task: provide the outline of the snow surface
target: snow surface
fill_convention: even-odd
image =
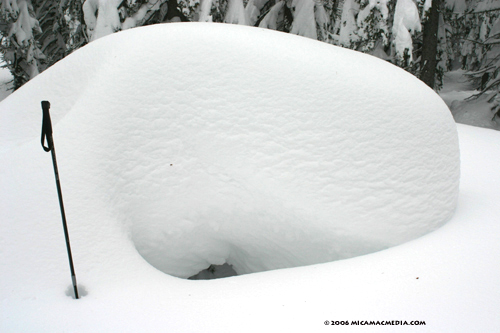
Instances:
[[[487,101],[491,99],[491,93],[486,93],[478,97],[472,97],[480,92],[474,89],[472,84],[468,78],[464,75],[466,72],[462,70],[456,70],[445,74],[443,80],[443,89],[438,93],[448,106],[456,122],[469,125],[500,130],[500,119],[491,112],[491,104]]]
[[[496,308],[500,306],[498,224],[498,136],[497,132],[460,126],[462,169],[461,195],[456,215],[440,229],[415,239],[443,224],[454,212],[459,171],[456,128],[443,101],[410,75],[375,58],[300,37],[245,27],[192,24],[174,24],[128,30],[93,42],[36,77],[0,104],[0,272],[0,332],[30,331],[168,331],[181,332],[320,331],[325,320],[425,320],[429,331],[491,331],[498,327]],[[54,135],[78,280],[87,295],[77,301],[69,297],[69,275],[50,157],[40,148],[41,100],[51,100]],[[187,277],[211,265],[230,263],[239,274],[269,269],[274,270],[209,281],[190,281],[165,274],[147,263],[144,259],[171,275]],[[379,250],[411,239],[416,240],[386,250],[346,260],[332,261]]]
[[[74,224],[88,227],[89,218],[103,224],[104,216],[128,233],[140,254],[154,266],[167,273],[186,278],[213,264],[230,263],[239,274],[319,263],[370,253],[414,239],[443,225],[454,212],[458,192],[459,157],[456,127],[445,104],[433,91],[404,71],[375,58],[315,41],[267,30],[208,24],[178,24],[138,29],[91,44],[3,103],[1,114],[3,148],[12,159],[26,147],[38,148],[40,100],[47,99],[53,104],[53,117],[61,153],[69,160],[60,170],[68,179],[66,187],[68,211],[73,211]],[[44,158],[32,160],[41,172],[51,168]],[[25,165],[34,157],[25,151],[15,163]],[[28,94],[32,108],[17,107],[25,104]]]

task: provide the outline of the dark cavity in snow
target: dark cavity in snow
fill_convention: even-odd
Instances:
[[[236,271],[234,270],[233,266],[227,263],[220,265],[210,265],[209,267],[190,277],[187,279],[194,280],[207,280],[220,278],[224,278],[238,275]]]
[[[77,285],[79,297],[80,298],[85,296],[89,294],[88,293],[85,286],[81,285]],[[66,295],[70,297],[75,298],[75,294],[74,292],[73,285],[69,285],[66,290],[65,293]]]

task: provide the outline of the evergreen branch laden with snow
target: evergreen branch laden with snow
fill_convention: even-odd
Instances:
[[[16,89],[45,69],[75,50],[94,40],[119,31],[157,23],[195,21],[250,25],[295,34],[368,53],[393,63],[411,72],[436,89],[440,87],[443,74],[459,65],[471,71],[470,77],[477,82],[479,88],[491,93],[498,94],[497,84],[499,68],[498,60],[500,37],[500,12],[497,1],[491,0],[274,0],[64,0],[54,1],[32,0],[0,0],[2,41],[1,48],[3,59],[13,75]],[[429,30],[434,26],[437,32],[430,34],[432,41],[429,45]],[[432,5],[439,13],[431,19]],[[424,79],[431,64],[430,79]]]

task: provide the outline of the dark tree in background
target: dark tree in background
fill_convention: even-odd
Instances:
[[[420,79],[430,87],[434,89],[435,85],[436,72],[438,61],[438,41],[439,19],[439,10],[441,7],[442,0],[432,0],[432,7],[431,7],[423,28],[422,46]]]

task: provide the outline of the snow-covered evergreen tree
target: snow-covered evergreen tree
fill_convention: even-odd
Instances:
[[[338,39],[340,45],[371,54],[394,63],[408,69],[414,60],[413,52],[414,36],[421,31],[421,20],[417,4],[412,0],[344,0],[343,8]]]
[[[394,55],[396,63],[402,64],[402,67],[408,66],[413,60],[413,42],[412,35],[421,31],[421,26],[419,13],[416,4],[411,0],[398,0],[396,4],[392,29],[392,41],[394,49]]]
[[[424,0],[63,0],[55,1],[33,0],[0,0],[2,19],[2,54],[16,81],[16,88],[72,51],[96,39],[118,31],[155,23],[189,21],[220,22],[257,26],[295,34],[366,52],[389,61],[410,71],[419,77],[427,76],[428,85],[439,87],[443,73],[450,68],[454,57],[462,57],[465,68],[475,71],[473,76],[486,82],[489,92],[499,85],[496,79],[498,73],[496,25],[498,13],[493,7],[499,1],[493,0]],[[427,34],[436,38],[435,47],[424,41],[426,27],[434,26],[437,30]],[[437,14],[433,24],[429,24],[429,17],[433,4]],[[429,66],[432,73],[423,75]]]
[[[43,33],[39,22],[35,17],[34,9],[30,3],[26,1],[8,0],[2,2],[1,12],[2,18],[8,24],[2,24],[2,35],[6,37],[2,39],[2,47],[3,59],[10,68],[14,78],[14,87],[18,88],[25,82],[37,75],[39,71],[38,67],[40,62],[46,58],[35,39],[34,33]]]
[[[222,0],[214,0],[215,6],[212,17],[217,17],[213,21],[218,22],[222,16],[221,11],[226,11],[223,22],[251,25],[287,32],[315,39],[327,41],[329,33],[329,16],[325,9],[325,4],[330,4],[331,0],[326,2],[311,0],[283,0],[279,1],[273,0],[249,0],[245,7],[242,0],[228,0],[225,8]]]
[[[357,33],[358,27],[356,22],[356,18],[359,12],[360,8],[359,2],[355,0],[345,0],[343,5],[342,12],[340,28],[338,40],[339,44],[344,47],[350,48],[360,39]]]
[[[154,23],[165,22],[185,21],[197,19],[201,0],[62,0],[56,1],[34,0],[0,0],[0,7],[1,18],[0,25],[2,40],[1,47],[2,57],[14,78],[14,89],[18,88],[49,66],[56,62],[74,50],[96,39],[117,31]]]
[[[248,25],[250,20],[246,11],[245,12],[245,7],[242,0],[228,0],[226,12],[224,20],[225,23]]]
[[[1,46],[2,56],[14,79],[14,88],[16,89],[45,69],[65,56],[73,49],[82,45],[82,35],[79,29],[78,19],[72,15],[78,12],[78,0],[51,1],[35,0],[3,0],[0,4],[2,41]]]
[[[85,0],[83,7],[88,36],[90,41],[94,40],[120,30],[124,30],[139,26],[165,22],[176,22],[193,20],[199,11],[200,5],[200,0],[135,0]]]
[[[360,9],[356,21],[358,29],[357,33],[360,38],[356,44],[356,49],[366,53],[370,53],[375,50],[376,47],[383,47],[389,45],[389,7],[388,9],[389,1],[385,0],[364,0],[360,2]]]
[[[480,92],[473,97],[488,95],[488,100],[491,104],[492,118],[496,117],[500,117],[500,4],[498,1],[486,0],[469,2],[469,9],[463,19],[463,24],[468,31],[465,35],[464,41],[461,48],[463,59],[463,68],[469,70],[468,75],[474,82]]]

